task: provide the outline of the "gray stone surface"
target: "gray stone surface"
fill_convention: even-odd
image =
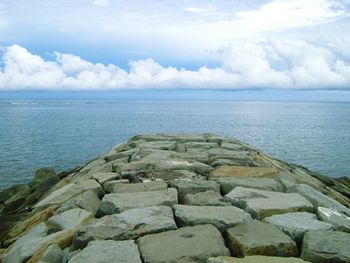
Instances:
[[[314,206],[315,210],[316,210],[318,206],[320,206],[334,209],[349,216],[350,216],[350,209],[346,207],[330,197],[316,190],[308,185],[304,184],[297,184],[295,188],[295,191],[309,200]]]
[[[111,193],[112,189],[115,186],[113,185],[120,184],[128,184],[130,183],[128,179],[118,179],[120,180],[115,180],[109,181],[103,184],[103,189],[105,192],[106,193]]]
[[[209,258],[207,262],[208,263],[304,263],[307,262],[299,258],[290,257],[286,258],[287,257],[281,257],[261,256],[247,256],[243,258],[229,257],[223,257]]]
[[[61,230],[68,229],[72,229],[80,226],[84,223],[95,216],[92,213],[80,208],[72,208],[74,209],[67,210],[59,214],[53,216],[47,221],[53,224],[58,226]]]
[[[334,209],[322,207],[318,207],[317,212],[318,217],[323,221],[327,222],[333,225],[335,229],[340,231],[349,232],[350,234],[350,217],[340,213]]]
[[[193,194],[210,190],[216,191],[216,192],[220,193],[220,186],[217,182],[211,181],[188,180],[183,180],[179,179],[181,180],[174,180],[169,182],[169,186],[170,186],[177,189],[178,191],[178,197],[180,202],[183,202],[184,197],[188,194]]]
[[[132,240],[124,241],[100,240],[102,241],[91,241],[88,246],[72,258],[68,263],[109,263],[113,262],[124,263],[142,263],[137,246]]]
[[[212,180],[215,178],[234,177],[260,177],[258,178],[265,177],[273,177],[277,175],[278,174],[278,170],[276,168],[272,167],[258,167],[236,166],[221,166],[212,171],[209,175],[209,179]]]
[[[305,232],[309,231],[318,230],[332,230],[333,226],[331,224],[317,220],[317,218],[315,214],[304,212],[297,212],[295,213],[289,213],[278,215],[271,216],[264,219],[264,222],[272,224],[279,228],[291,237],[297,242],[301,242]]]
[[[95,215],[98,209],[100,204],[100,200],[96,194],[91,190],[87,190],[89,191],[84,191],[83,193],[79,194],[63,203],[57,211],[59,213],[74,208],[80,208],[88,211]]]
[[[228,246],[233,256],[238,256],[240,257],[250,255],[256,255],[292,257],[297,255],[297,250],[295,242],[274,225],[263,223],[254,219],[253,221],[247,221],[232,228],[227,231],[228,241]]]
[[[135,208],[151,206],[159,206],[161,205],[170,206],[178,203],[177,198],[177,191],[173,188],[169,188],[169,189],[161,191],[140,192],[134,193],[125,193],[117,194],[119,193],[106,194],[102,200],[100,207],[97,213],[98,216],[101,216],[120,212],[124,211],[128,209]]]
[[[110,181],[114,180],[118,178],[118,174],[109,172],[110,173],[106,173],[98,172],[99,173],[95,173],[91,176],[96,180],[97,180],[100,185],[102,185],[107,182]]]
[[[243,187],[259,189],[263,190],[274,191],[283,192],[283,186],[275,180],[270,178],[258,178],[254,177],[238,178],[231,177],[231,178],[216,179],[216,181],[220,184],[222,193],[226,194],[233,190],[235,187],[239,186]]]
[[[173,209],[174,208],[176,220],[180,226],[188,226],[208,224],[212,224],[222,232],[226,230],[231,227],[235,226],[240,223],[250,220],[252,220],[249,214],[243,210],[235,207],[229,206],[224,207],[204,206],[173,205]]]
[[[140,192],[157,191],[166,190],[167,188],[167,184],[163,181],[155,181],[151,182],[142,183],[122,184],[115,184],[108,189],[112,193],[133,193]]]
[[[146,142],[140,142],[142,143],[138,144],[138,147],[142,149],[142,148],[146,148],[162,150],[174,150],[176,145],[176,141],[150,141]]]
[[[224,241],[219,231],[213,225],[200,225],[202,226],[184,227],[177,230],[169,231],[157,234],[148,235],[140,238],[138,241],[140,252],[144,262],[160,263],[175,262],[205,262],[207,258],[211,257],[228,255],[230,254],[228,250],[225,246]]]
[[[108,215],[93,221],[89,224],[81,228],[76,235],[73,244],[74,249],[84,248],[90,240],[101,240],[108,239],[119,240],[134,239],[140,236],[169,230],[173,230],[177,228],[176,224],[173,217],[173,213],[170,207],[162,206],[155,206],[153,207],[147,207],[130,209],[119,214]]]
[[[301,255],[301,259],[315,263],[321,263],[330,262],[343,263],[350,262],[350,251],[349,247],[350,241],[350,233],[348,233],[337,231],[312,231],[306,233],[303,240]]]
[[[52,180],[53,183],[57,183],[59,180],[59,179],[54,170],[55,169],[49,168],[41,168],[36,171],[34,176],[32,180],[32,186],[35,187],[44,182],[48,180]]]
[[[284,193],[261,190],[241,187],[237,187],[225,196],[225,200],[230,202],[234,205],[246,210],[248,212],[255,218],[260,219],[277,214],[281,214],[291,212],[313,212],[313,207],[311,203],[299,194],[293,193]]]
[[[210,191],[201,192],[193,194],[187,194],[183,199],[183,204],[197,206],[231,206],[231,203],[229,202],[224,201],[224,198],[217,192],[213,190],[208,190]]]
[[[56,244],[52,244],[54,245],[50,245],[43,254],[38,263],[62,263],[62,259],[64,254],[60,247]]]

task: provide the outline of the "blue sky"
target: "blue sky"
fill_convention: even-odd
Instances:
[[[272,0],[268,1],[224,0],[182,0],[174,1],[100,0],[51,1],[35,0],[1,0],[0,5],[0,40],[1,52],[0,91],[33,90],[90,90],[199,89],[242,90],[259,89],[286,90],[333,90],[343,94],[350,90],[350,1],[326,0]]]

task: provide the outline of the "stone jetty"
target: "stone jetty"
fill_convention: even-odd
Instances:
[[[16,185],[0,192],[0,263],[38,262],[43,263],[111,263],[115,262],[136,263],[198,262],[209,263],[253,263],[350,262],[350,178],[332,179],[313,172],[301,166],[290,164],[270,157],[258,150],[238,140],[211,134],[152,134],[135,136],[128,141],[114,147],[111,151],[81,167],[57,174],[50,168],[39,169],[29,185]]]

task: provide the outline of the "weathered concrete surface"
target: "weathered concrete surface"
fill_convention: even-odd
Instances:
[[[229,228],[235,226],[240,223],[250,220],[252,220],[250,215],[243,210],[235,207],[229,206],[220,207],[206,206],[198,206],[178,205],[174,205],[175,215],[177,222],[182,226],[189,226],[205,224],[211,224],[218,228],[219,230],[223,232]]]
[[[282,256],[283,257],[292,257],[297,255],[297,249],[294,241],[275,226],[254,220],[255,221],[247,221],[232,228],[227,231],[228,241],[228,245],[232,255],[240,257],[250,255]]]
[[[173,230],[177,228],[171,208],[164,206],[155,206],[151,207],[146,207],[130,209],[119,214],[108,215],[94,221],[80,229],[77,233],[73,242],[73,248],[76,249],[84,248],[90,240],[103,240],[107,239],[120,240],[135,239],[143,235],[155,233],[169,230]]]
[[[306,231],[328,230],[332,230],[334,228],[331,224],[317,220],[317,218],[315,214],[304,212],[296,212],[294,213],[289,213],[278,215],[276,215],[266,218],[262,221],[272,224],[276,226],[286,233],[296,241],[300,243]]]
[[[333,262],[341,263],[350,262],[350,251],[349,247],[350,241],[350,233],[348,233],[337,231],[312,231],[305,234],[303,241],[301,255],[303,259],[314,263]]]
[[[177,230],[169,231],[162,233],[149,235],[142,237],[138,240],[138,243],[141,255],[144,262],[160,263],[173,262],[205,262],[207,258],[223,255],[228,255],[230,254],[228,250],[225,246],[224,241],[219,231],[213,225],[200,225],[202,226],[184,227]]]
[[[302,211],[310,212],[314,210],[312,204],[299,194],[293,193],[284,193],[261,190],[251,188],[237,187],[225,196],[225,200],[231,202],[232,205],[240,207],[248,212],[255,218],[260,219],[277,214],[280,214],[290,212],[304,212]]]
[[[118,241],[104,240],[102,241],[94,241],[90,242],[88,246],[72,258],[68,263],[79,263],[86,262],[103,263],[110,262],[131,263],[129,262],[138,263],[142,263],[136,244],[132,241]]]
[[[177,191],[173,188],[169,188],[169,189],[161,191],[140,192],[132,193],[122,193],[120,194],[116,193],[110,194],[106,194],[103,198],[99,209],[97,213],[99,217],[100,216],[117,213],[124,211],[128,209],[135,208],[151,206],[162,206],[160,205],[170,206],[178,203],[177,196]]]

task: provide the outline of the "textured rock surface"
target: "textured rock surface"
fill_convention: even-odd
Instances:
[[[103,241],[94,241],[90,242],[88,246],[70,260],[69,259],[69,263],[103,263],[110,262],[131,263],[129,262],[137,263],[141,263],[140,255],[139,254],[138,249],[134,241],[117,241],[105,240]]]
[[[98,211],[98,215],[101,216],[115,213],[124,211],[128,209],[141,207],[154,206],[162,206],[160,205],[170,206],[177,203],[177,193],[176,189],[170,188],[169,189],[162,191],[138,192],[134,193],[110,194],[105,195],[101,202],[100,207]]]
[[[255,221],[248,221],[228,230],[227,232],[228,238],[228,243],[231,253],[235,256],[258,255],[275,256],[292,257],[297,255],[297,249],[294,241],[275,226],[254,220]]]
[[[333,262],[341,263],[350,262],[350,251],[349,247],[350,241],[350,233],[348,233],[337,231],[313,231],[305,234],[303,241],[301,255],[303,259],[314,263]]]
[[[228,250],[225,246],[224,241],[219,231],[213,225],[201,225],[203,226],[184,227],[177,230],[169,231],[163,233],[148,235],[140,238],[138,241],[140,252],[144,262],[160,263],[161,262],[205,262],[207,258],[222,255],[228,255],[230,254]]]
[[[201,206],[176,205],[174,206],[176,221],[182,226],[190,226],[204,224],[211,224],[217,227],[222,232],[233,226],[251,219],[251,216],[243,210],[238,208],[229,206],[225,207]]]
[[[232,203],[232,205],[240,207],[244,209],[251,214],[254,218],[261,219],[272,215],[285,213],[290,212],[308,211],[308,212],[313,210],[312,204],[299,194],[293,193],[281,193],[255,189],[249,188],[237,187],[226,195],[224,199]]]
[[[286,233],[296,241],[301,242],[305,232],[309,231],[318,230],[331,230],[334,228],[331,224],[317,220],[317,218],[315,214],[308,213],[304,212],[297,212],[295,213],[288,213],[279,215],[275,215],[270,217],[265,218],[264,221],[265,222],[275,225]]]
[[[55,175],[53,171],[42,169],[34,176],[33,183],[15,186],[0,192],[0,262],[7,263],[128,262],[268,262],[304,262],[297,253],[295,239],[298,246],[303,248],[302,256],[313,262],[349,262],[349,232],[350,180],[345,178],[335,179],[324,177],[305,168],[274,159],[238,140],[214,134],[148,134],[136,136],[114,147],[108,152],[83,166]],[[257,254],[240,259],[231,256]],[[331,227],[345,232],[323,230]],[[253,221],[251,216],[264,222]]]

